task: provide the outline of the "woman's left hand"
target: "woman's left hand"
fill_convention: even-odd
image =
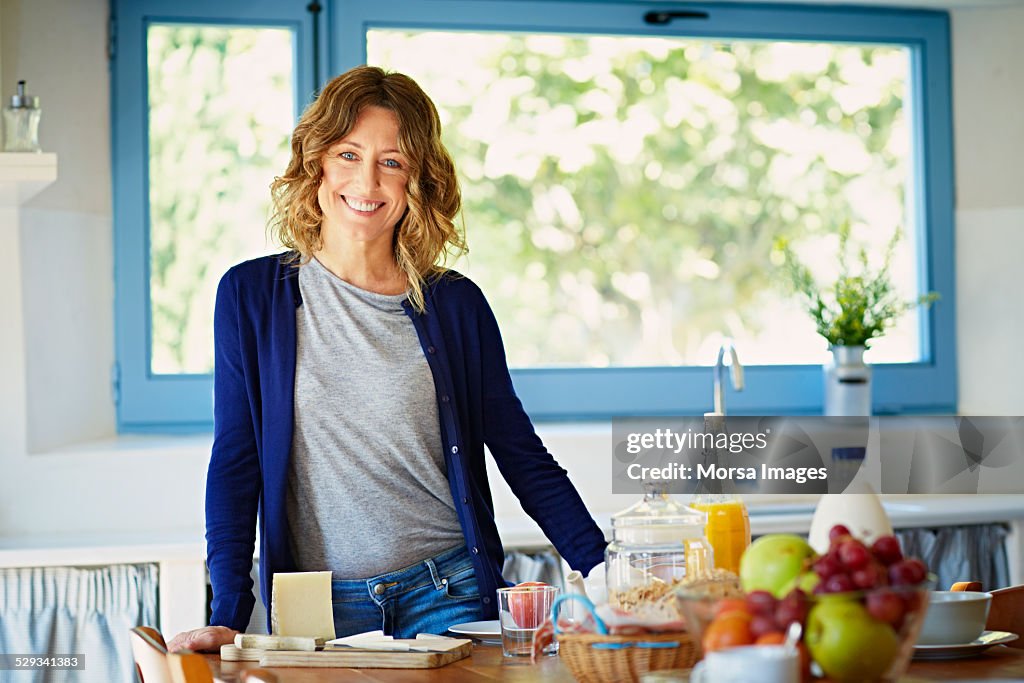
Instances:
[[[218,652],[222,645],[232,643],[239,632],[224,626],[208,626],[203,628],[196,629],[177,634],[167,645],[167,651],[171,653],[184,649],[200,652]]]

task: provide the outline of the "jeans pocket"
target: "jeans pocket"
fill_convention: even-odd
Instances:
[[[468,566],[460,569],[457,569],[444,578],[444,583],[445,597],[450,600],[457,601],[476,600],[480,600],[480,592],[474,570],[472,566]]]

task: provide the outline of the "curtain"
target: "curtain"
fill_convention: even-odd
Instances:
[[[936,590],[948,590],[953,583],[959,581],[980,581],[985,591],[1006,587],[1009,583],[1009,572],[1005,541],[1008,531],[1005,524],[970,525],[932,528],[918,528],[896,531],[905,555],[920,557],[934,574],[938,576]]]
[[[0,652],[11,654],[48,655],[84,654],[84,670],[75,671],[41,670],[14,674],[18,683],[61,683],[65,681],[129,682],[135,680],[134,665],[128,635],[131,628],[140,625],[158,626],[158,567],[153,564],[83,568],[53,567],[0,569]],[[0,672],[0,679],[14,672]]]
[[[514,583],[533,581],[543,582],[564,590],[564,578],[560,556],[552,549],[544,550],[527,552],[506,550],[502,575],[505,580]]]

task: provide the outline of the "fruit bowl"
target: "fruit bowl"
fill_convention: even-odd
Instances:
[[[802,624],[802,636],[798,645],[804,665],[804,681],[827,674],[831,681],[896,681],[906,672],[928,608],[933,582],[927,581],[914,586],[889,586],[863,591],[807,595],[798,589],[779,600],[764,591],[757,591],[744,598],[713,598],[680,590],[675,591],[680,611],[685,616],[688,629],[698,644],[698,653],[701,658],[706,651],[751,644],[778,644],[784,641],[784,631],[795,621]]]
[[[744,599],[714,598],[680,589],[675,592],[679,608],[699,646],[699,654],[702,658],[706,651],[753,644],[776,645],[784,641],[784,632],[793,621],[799,621],[803,627],[799,645],[805,681],[827,674],[833,681],[896,681],[904,674],[911,660],[928,605],[933,579],[912,586],[886,586],[868,590],[808,595],[797,589],[780,600],[763,591],[752,592]]]

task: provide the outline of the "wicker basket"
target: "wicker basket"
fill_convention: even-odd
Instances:
[[[636,683],[642,674],[654,670],[689,668],[695,664],[699,656],[698,646],[692,635],[684,632],[637,635],[602,635],[591,633],[563,633],[558,635],[559,656],[579,683]]]

